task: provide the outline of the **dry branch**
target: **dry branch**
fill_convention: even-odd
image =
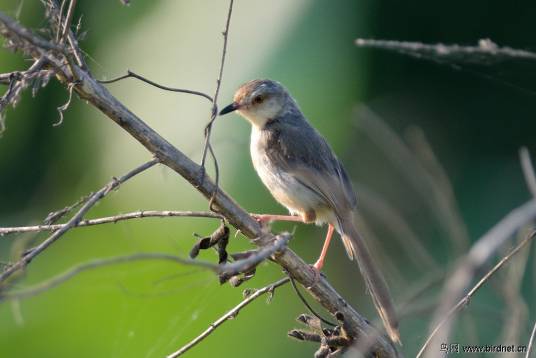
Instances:
[[[205,211],[166,211],[144,210],[139,211],[92,219],[81,220],[75,227],[82,227],[98,225],[112,223],[116,223],[122,221],[136,219],[148,218],[181,217],[215,218],[219,219],[223,219],[223,216],[213,212]],[[0,228],[0,236],[16,233],[36,232],[47,231],[54,231],[62,228],[67,224],[53,224],[49,225],[40,225],[16,227],[4,227]]]
[[[85,214],[101,199],[121,184],[158,163],[158,159],[154,159],[141,165],[119,178],[113,178],[113,180],[97,192],[91,196],[75,215],[61,228],[55,232],[40,244],[33,248],[28,252],[24,253],[20,259],[11,265],[7,266],[0,275],[0,285],[15,273],[22,269],[36,257],[62,236],[69,230],[77,225],[82,219]]]
[[[373,48],[393,51],[419,58],[432,58],[446,60],[457,63],[493,63],[506,60],[519,59],[536,61],[536,53],[529,51],[499,46],[489,39],[481,39],[476,46],[466,46],[455,44],[427,44],[419,42],[412,42],[388,40],[383,40],[367,39],[357,38],[354,43],[359,47]]]
[[[68,55],[64,49],[45,40],[19,25],[16,21],[0,12],[0,33],[7,38],[24,38],[21,48],[26,54],[36,58],[44,57],[53,66],[60,81],[67,86],[74,82],[74,89],[80,98],[90,103],[111,119],[138,141],[162,163],[175,171],[187,180],[195,188],[211,201],[212,206],[234,226],[252,240],[265,235],[259,224],[230,197],[224,192],[205,174],[205,170],[168,142],[122,104],[86,70],[78,64],[68,61]],[[325,278],[318,278],[314,270],[289,248],[274,255],[273,259],[301,284],[308,288],[310,294],[327,310],[333,314],[339,312],[343,314],[351,336],[358,340],[373,337],[374,343],[372,348],[375,353],[383,357],[396,357],[397,353],[391,342],[382,335],[378,335],[377,330],[344,300]]]
[[[477,242],[457,268],[455,272],[447,281],[442,297],[443,297],[433,322],[430,334],[417,355],[417,358],[421,357],[430,346],[435,349],[428,349],[428,356],[433,357],[437,356],[441,342],[448,342],[454,314],[469,303],[470,299],[489,279],[495,273],[518,252],[536,236],[536,231],[531,231],[524,240],[520,243],[505,256],[470,289],[466,295],[461,294],[479,268],[484,264],[505,240],[528,221],[536,217],[536,202],[533,201],[514,211]],[[525,212],[520,210],[525,208]],[[450,304],[454,300],[455,304]]]

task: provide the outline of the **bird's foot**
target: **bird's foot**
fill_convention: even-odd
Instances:
[[[323,258],[319,258],[315,263],[313,266],[313,268],[314,268],[319,272],[320,272],[324,265],[324,261]]]
[[[273,215],[259,214],[250,214],[261,226],[265,226],[273,221]]]

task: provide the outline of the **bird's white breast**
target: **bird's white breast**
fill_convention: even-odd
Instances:
[[[276,200],[287,208],[291,214],[301,215],[313,209],[317,215],[317,219],[322,222],[326,222],[319,215],[324,207],[323,203],[319,201],[318,196],[309,189],[294,178],[292,174],[284,171],[277,163],[273,163],[265,153],[265,151],[261,144],[262,131],[252,126],[250,149],[251,156],[254,167],[265,186],[267,187]]]

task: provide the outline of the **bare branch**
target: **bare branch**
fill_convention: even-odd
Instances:
[[[418,58],[427,57],[436,58],[461,63],[481,63],[485,61],[489,63],[498,62],[511,59],[536,60],[536,53],[524,50],[516,49],[508,47],[500,47],[489,39],[480,39],[477,46],[465,46],[454,44],[450,45],[440,44],[426,44],[419,42],[412,42],[385,40],[365,39],[357,38],[354,43],[359,47],[363,47],[374,48],[393,51],[403,54]]]
[[[442,316],[437,324],[434,323],[434,327],[427,339],[416,356],[418,358],[422,356],[436,335],[442,328],[446,330],[450,329],[450,321],[454,314],[467,305],[472,297],[489,279],[492,276],[507,262],[536,236],[536,231],[533,230],[513,249],[505,256],[472,287],[467,294],[466,294]],[[447,283],[447,289],[454,280],[459,278],[457,274],[460,270],[459,268]],[[489,236],[485,236],[475,244],[468,256],[470,256],[476,246],[487,240]],[[440,342],[448,342],[448,332],[443,334],[443,337],[447,339],[446,341],[441,340]],[[441,304],[439,312],[441,312],[441,307],[445,304]],[[462,262],[461,267],[465,268]],[[436,354],[438,352],[434,352],[432,355]]]
[[[211,102],[213,102],[213,98],[207,94],[199,91],[178,88],[174,88],[166,86],[161,85],[148,79],[129,70],[127,70],[127,74],[113,79],[107,80],[100,80],[97,82],[104,84],[110,84],[128,78],[135,78],[151,85],[160,89],[168,91],[184,93],[200,96],[207,99]]]
[[[47,280],[23,289],[0,292],[0,301],[5,300],[15,300],[22,299],[37,295],[43,292],[56,287],[77,275],[85,271],[93,269],[112,265],[122,263],[138,261],[157,260],[164,260],[174,262],[179,264],[196,266],[206,268],[218,273],[220,266],[212,263],[202,261],[183,258],[174,255],[163,253],[137,253],[137,254],[99,259],[93,260],[85,263],[79,264]]]
[[[68,8],[64,23],[63,31],[59,40],[59,43],[62,44],[67,35],[70,30],[70,27],[72,19],[74,14],[74,10],[76,5],[77,0],[70,0],[69,8]],[[60,15],[61,17],[61,13],[60,11]],[[63,8],[63,3],[62,6]],[[60,23],[61,25],[61,20]]]
[[[40,49],[38,50],[57,51],[63,53],[65,49],[61,46],[50,42],[41,38],[28,29],[24,27],[22,27],[19,23],[3,13],[4,12],[0,12],[0,34],[4,37],[11,40],[15,40],[19,39],[24,41],[31,45],[33,50]]]
[[[156,158],[150,161],[134,169],[118,179],[115,178],[100,190],[91,196],[88,200],[76,214],[60,229],[56,231],[44,241],[30,251],[26,253],[16,262],[5,269],[0,275],[0,285],[8,278],[18,271],[22,269],[37,256],[69,230],[80,222],[85,214],[101,199],[121,184],[140,173],[150,168],[159,162]]]
[[[56,42],[59,42],[62,34],[62,29],[61,27],[64,9],[67,0],[62,0],[61,3],[59,10],[57,14],[53,14],[52,16],[56,15],[56,21],[58,25],[57,28],[58,26],[56,33]],[[53,4],[50,6],[55,6],[55,2],[51,2],[50,4]]]
[[[255,291],[247,296],[243,301],[210,325],[204,332],[175,352],[167,356],[167,358],[175,358],[180,356],[205,339],[217,329],[217,328],[228,320],[233,319],[238,315],[241,309],[242,309],[261,296],[267,293],[272,294],[275,289],[289,282],[289,277],[285,277],[273,283]]]
[[[69,94],[67,102],[57,108],[57,110],[59,114],[59,118],[58,122],[54,123],[53,126],[55,127],[61,125],[63,122],[64,117],[64,113],[69,107],[71,103],[73,91],[74,83],[70,83],[68,86],[68,92]]]
[[[219,173],[217,159],[210,143],[210,138],[213,124],[217,116],[218,112],[217,102],[223,76],[223,72],[224,68],[227,49],[228,36],[234,1],[235,0],[230,0],[229,4],[229,8],[226,21],[225,29],[222,34],[224,42],[221,57],[219,73],[217,80],[215,92],[213,98],[213,103],[211,117],[209,122],[205,128],[205,143],[203,149],[201,164],[201,168],[205,169],[205,165],[207,150],[210,150],[211,155],[213,158],[216,171],[216,176],[215,180],[216,184],[216,191],[218,190],[219,178]],[[214,196],[210,198],[210,207],[212,210],[212,205]]]
[[[269,241],[266,241],[266,235],[255,240],[264,241],[262,248],[253,255],[245,259],[237,261],[233,263],[226,264],[221,273],[227,277],[230,277],[242,272],[247,272],[258,265],[261,262],[278,252],[282,251],[286,246],[292,235],[284,233],[275,237],[275,238],[271,235],[268,237]]]
[[[519,152],[520,157],[521,165],[527,186],[530,192],[535,199],[536,197],[536,176],[533,165],[531,160],[529,151],[526,147],[522,147]]]
[[[113,223],[127,220],[160,217],[188,217],[211,218],[223,219],[224,217],[220,214],[208,211],[164,211],[142,210],[140,211],[132,212],[113,216],[82,220],[75,226],[73,228]],[[16,227],[6,227],[0,228],[0,236],[16,233],[51,231],[62,229],[67,224],[56,224],[54,225],[40,225]]]

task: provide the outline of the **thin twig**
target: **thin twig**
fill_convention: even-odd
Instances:
[[[100,80],[97,82],[104,84],[110,84],[128,78],[134,78],[142,81],[155,87],[168,91],[184,93],[196,95],[205,98],[211,102],[213,102],[213,98],[207,94],[202,92],[193,90],[178,88],[174,88],[162,85],[159,84],[148,79],[129,70],[127,70],[127,74],[119,77],[108,80]]]
[[[0,301],[3,299],[21,299],[36,295],[53,288],[68,280],[81,272],[96,268],[110,265],[120,263],[144,260],[164,260],[176,262],[181,264],[190,265],[207,268],[221,275],[232,275],[247,272],[270,256],[284,248],[290,238],[290,234],[283,234],[275,237],[274,241],[269,244],[246,259],[238,260],[233,263],[221,264],[219,265],[208,262],[178,257],[178,256],[165,253],[140,253],[129,255],[93,260],[70,268],[64,272],[42,282],[26,288],[13,291],[0,292]]]
[[[50,236],[37,246],[27,253],[26,253],[16,262],[4,270],[0,275],[0,284],[2,283],[16,272],[23,268],[70,229],[78,224],[86,213],[101,199],[121,184],[140,173],[150,168],[158,163],[158,159],[152,159],[152,160],[143,164],[132,170],[123,176],[117,179],[115,178],[105,186],[90,197],[86,203],[81,208],[62,228],[56,231]]]
[[[531,231],[523,241],[522,241],[504,257],[471,288],[468,293],[463,296],[444,316],[434,328],[419,351],[416,357],[417,358],[421,357],[436,334],[451,317],[462,308],[468,305],[471,298],[490,278],[492,276],[507,262],[528,243],[536,236],[536,231]]]
[[[300,300],[309,311],[309,312],[317,318],[322,322],[328,325],[333,327],[337,325],[336,324],[327,320],[317,313],[307,301],[298,288],[294,280],[291,276],[289,276],[291,284],[296,294]]]
[[[57,13],[57,25],[58,23],[56,34],[56,42],[59,42],[62,33],[62,29],[61,27],[64,9],[67,0],[62,0],[59,10]],[[56,6],[56,4],[54,2],[50,2],[51,6]]]
[[[434,56],[438,58],[454,60],[461,62],[471,63],[476,62],[480,63],[484,60],[495,62],[508,59],[515,59],[536,60],[536,53],[524,50],[516,49],[508,47],[500,47],[489,39],[480,39],[477,46],[464,46],[456,44],[427,44],[419,42],[413,42],[386,40],[364,39],[359,38],[355,40],[355,44],[360,47],[365,47],[396,51],[400,53],[416,57],[429,56]]]
[[[527,347],[527,352],[525,356],[525,358],[530,358],[531,353],[534,345],[536,333],[536,321],[535,321],[530,337]]]
[[[8,16],[1,12],[0,13],[0,33],[6,37],[6,35],[15,35],[29,44],[33,46],[34,49],[39,49],[43,50],[56,51],[63,53],[65,52],[65,48],[59,45],[50,42],[40,37],[35,35],[32,31],[22,26],[17,22]]]
[[[241,272],[247,272],[272,255],[283,250],[292,236],[288,233],[285,233],[278,235],[270,242],[262,245],[266,245],[259,250],[253,255],[247,258],[242,260],[238,260],[232,263],[226,264],[222,269],[222,274],[226,276],[233,276]]]
[[[32,286],[12,291],[0,292],[0,300],[16,300],[30,297],[51,289],[63,283],[77,275],[85,271],[111,265],[128,262],[150,260],[162,260],[174,262],[180,264],[196,266],[206,268],[211,270],[217,272],[220,266],[212,263],[184,258],[165,253],[137,253],[137,254],[99,259],[80,264],[70,268],[64,272],[44,281]]]
[[[72,100],[73,90],[75,83],[73,82],[68,85],[68,92],[69,94],[67,102],[57,108],[57,110],[59,114],[59,120],[51,125],[55,127],[61,125],[63,122],[64,116],[64,112],[68,109],[70,105]]]
[[[139,211],[92,219],[81,220],[74,228],[104,224],[115,223],[126,220],[147,218],[152,217],[189,217],[212,218],[222,219],[224,217],[217,213],[206,211],[166,211],[144,210]],[[0,236],[16,233],[49,231],[54,231],[62,228],[67,224],[54,224],[52,225],[40,225],[16,227],[6,227],[0,228]]]
[[[75,6],[77,1],[75,0],[70,0],[69,8],[68,8],[64,23],[63,31],[59,40],[60,44],[63,43],[67,35],[70,30],[70,27],[74,13]],[[60,22],[60,29],[61,27],[61,20]],[[60,15],[61,17],[61,12]]]
[[[204,332],[175,352],[167,356],[167,358],[175,358],[180,356],[205,339],[217,329],[217,328],[228,320],[233,319],[238,315],[241,309],[242,309],[264,294],[273,292],[277,288],[289,282],[289,277],[285,277],[256,291],[248,296],[236,306],[210,325]]]
[[[529,151],[526,147],[522,147],[519,152],[521,165],[527,186],[530,192],[535,199],[536,197],[536,174],[531,160]]]
[[[61,6],[58,7],[57,0],[49,0],[48,3],[49,4],[48,8],[51,16],[51,20],[57,22],[55,23],[56,29],[56,43],[60,43],[60,37],[63,33],[64,28],[62,25],[63,10],[66,4],[66,0],[62,0]],[[78,45],[78,42],[73,32],[69,25],[66,32],[67,39],[71,48],[77,64],[82,68],[87,69],[87,65],[84,60],[82,52]],[[61,39],[63,45],[64,36]],[[70,61],[67,56],[67,61],[71,62]],[[81,19],[79,19],[80,24]]]
[[[216,186],[215,190],[209,202],[210,209],[213,210],[213,199],[219,188],[219,172],[217,159],[210,143],[210,139],[213,123],[217,117],[218,111],[217,102],[221,86],[226,55],[227,50],[228,36],[233,8],[234,0],[230,0],[229,5],[225,28],[222,34],[223,36],[223,46],[220,63],[219,74],[217,79],[215,92],[213,98],[213,103],[210,121],[208,123],[205,128],[204,135],[205,133],[205,141],[202,155],[201,166],[203,169],[203,179],[204,179],[206,156],[209,149],[213,159],[216,170],[215,182]]]

